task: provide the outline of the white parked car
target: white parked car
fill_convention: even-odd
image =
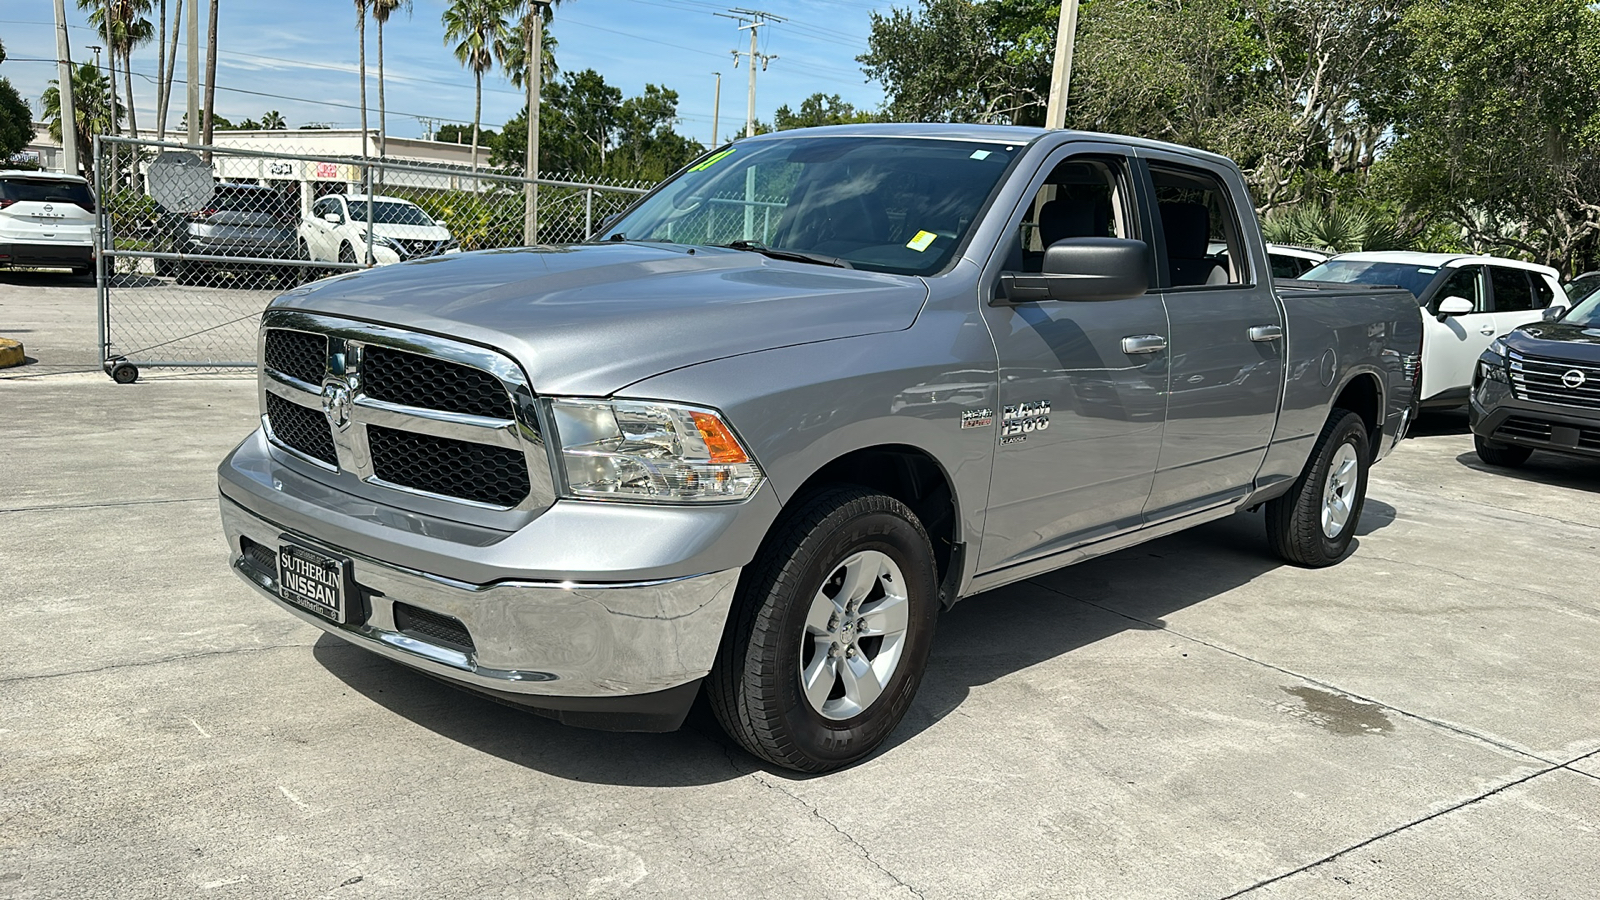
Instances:
[[[1270,244],[1266,244],[1269,261],[1274,278],[1298,278],[1306,272],[1330,258],[1330,254],[1308,248],[1289,245]]]
[[[457,248],[448,229],[434,220],[416,204],[400,198],[380,196],[330,194],[317,200],[299,229],[305,257],[315,261],[355,263],[361,261],[381,265],[454,252]],[[372,237],[372,259],[367,259],[369,220]]]
[[[35,171],[0,170],[0,269],[18,266],[68,268],[75,274],[88,274],[92,269],[94,258],[93,228],[95,219],[95,203],[87,181],[77,176]]]
[[[1423,310],[1424,330],[1420,395],[1423,406],[1444,407],[1465,405],[1477,360],[1495,338],[1525,324],[1553,316],[1570,303],[1553,268],[1516,260],[1485,256],[1390,251],[1341,254],[1330,259],[1300,276],[1305,281],[1398,285],[1416,295]]]

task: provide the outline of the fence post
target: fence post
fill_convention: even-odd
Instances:
[[[109,305],[108,286],[104,268],[108,259],[106,252],[110,231],[108,223],[109,214],[104,191],[103,167],[101,163],[103,148],[100,135],[96,133],[93,144],[93,169],[96,206],[95,263],[98,357],[102,365],[109,357]],[[116,259],[110,258],[113,265]]]
[[[369,162],[363,162],[363,179],[366,198],[366,255],[364,264],[370,268],[375,262],[373,249],[374,239],[375,206],[373,192],[373,165]]]
[[[586,240],[594,235],[593,217],[593,189],[585,187],[585,230],[584,239]]]

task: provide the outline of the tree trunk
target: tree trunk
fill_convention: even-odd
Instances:
[[[524,243],[531,246],[537,242],[537,196],[538,158],[542,77],[542,43],[543,33],[542,10],[535,4],[530,4],[530,23],[525,29],[525,54],[528,70],[524,75],[527,88],[527,134],[524,176],[529,180],[525,185],[525,206]]]
[[[133,139],[138,139],[139,135],[137,124],[131,72],[131,46],[124,54],[124,78],[129,128],[129,134]],[[130,148],[130,172],[133,185],[137,186],[140,172],[139,155],[136,148]]]
[[[165,133],[176,70],[176,58],[180,41],[180,27],[184,0],[175,0],[171,48],[167,60],[164,78],[160,81],[160,97],[158,113],[158,130],[164,141]]]
[[[159,5],[158,22],[156,31],[157,69],[156,90],[157,88],[156,140],[164,140],[164,130],[165,118],[163,104],[165,93],[165,43],[167,0],[160,0]]]
[[[214,133],[214,106],[216,82],[218,0],[209,0],[206,71],[205,80],[205,114],[203,142],[207,145],[212,145]],[[209,163],[209,152],[206,157]]]
[[[478,171],[479,123],[481,116],[481,91],[482,73],[475,70],[475,111],[474,111],[471,169],[474,174]]]
[[[365,158],[368,154],[367,134],[368,130],[366,79],[365,33],[366,8],[363,0],[357,0],[359,59],[360,95],[361,156]]]

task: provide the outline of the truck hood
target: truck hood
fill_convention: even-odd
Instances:
[[[429,258],[334,277],[290,291],[273,301],[272,307],[323,313],[452,337],[507,351],[523,365],[537,393],[604,397],[644,378],[693,364],[779,347],[910,328],[928,295],[922,279],[776,260],[752,252],[677,245],[609,243],[486,251]]]
[[[1558,321],[1530,323],[1511,331],[1503,339],[1510,348],[1527,355],[1562,361],[1591,365],[1600,364],[1600,327],[1587,327]]]

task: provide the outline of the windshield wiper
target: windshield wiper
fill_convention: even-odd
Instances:
[[[672,244],[677,242],[671,239],[665,238],[630,238],[621,232],[610,235],[604,242],[628,242],[639,243],[643,242],[652,243],[665,243]]]
[[[720,246],[730,249],[760,253],[770,258],[817,264],[850,269],[854,268],[851,263],[841,258],[819,254],[769,247],[759,242],[747,240],[736,240]]]

